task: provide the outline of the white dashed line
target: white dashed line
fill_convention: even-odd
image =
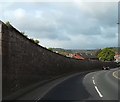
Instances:
[[[93,79],[93,84],[95,84],[95,81]]]
[[[104,97],[103,96],[98,89],[96,85],[95,88],[98,93],[100,97]]]
[[[103,96],[98,89],[96,85],[95,88],[98,93],[100,97],[104,97]],[[92,80],[94,85],[95,85],[95,81],[93,76],[92,79],[94,80]]]

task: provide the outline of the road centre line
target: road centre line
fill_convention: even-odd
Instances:
[[[98,89],[96,85],[95,88],[98,93],[100,97],[104,97],[103,96]]]
[[[92,79],[94,85],[95,85],[95,88],[100,97],[104,97],[103,96],[100,92],[95,84],[95,82],[94,77],[92,77],[93,81]]]
[[[95,81],[93,79],[93,84],[95,84]]]

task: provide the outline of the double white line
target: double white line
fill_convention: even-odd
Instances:
[[[100,97],[104,97],[103,96],[99,90],[98,89],[96,85],[95,84],[94,76],[93,78],[92,76],[93,81],[92,79],[94,85],[95,85],[95,87],[96,90]]]

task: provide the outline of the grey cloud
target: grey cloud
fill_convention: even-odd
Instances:
[[[11,7],[10,9],[5,9],[8,10],[3,12],[5,12],[4,15],[6,19],[10,20],[13,25],[21,30],[21,31],[25,31],[30,36],[34,36],[35,38],[44,39],[55,40],[53,41],[59,40],[65,42],[64,44],[61,44],[62,46],[67,47],[85,47],[83,46],[90,47],[97,47],[97,44],[99,45],[98,46],[102,46],[107,45],[108,47],[108,44],[105,43],[105,44],[100,44],[101,42],[100,40],[97,42],[96,40],[96,36],[99,36],[105,39],[106,37],[107,41],[109,39],[115,38],[115,33],[117,32],[116,27],[117,13],[115,5],[111,6],[113,5],[110,3],[106,3],[102,6],[97,6],[102,4],[96,3],[98,4],[92,4],[92,8],[91,6],[86,6],[85,10],[77,7],[71,3],[66,3],[68,4],[62,3],[39,3],[35,4],[31,3],[18,3],[14,3]],[[20,8],[24,9],[26,13],[25,14],[23,18],[16,18],[15,19],[13,10]],[[79,40],[72,40],[76,37],[81,37],[78,35],[83,35],[81,36],[85,37],[85,40],[89,38],[93,40],[88,40],[86,44],[84,44],[85,42],[81,45],[78,44],[82,42]],[[96,41],[96,45],[94,45],[93,46],[92,41]],[[38,14],[36,17],[36,11],[39,11]],[[102,27],[105,29],[101,30],[101,28]],[[95,37],[91,37],[91,36],[95,36]],[[12,14],[11,15],[11,16],[8,15]],[[105,41],[106,40],[102,41],[105,42]],[[60,43],[62,42],[57,42]]]
[[[105,39],[110,38],[115,38],[116,36],[117,30],[118,32],[117,26],[113,27],[105,27],[101,29],[101,33],[102,35],[100,36],[107,38]]]
[[[85,3],[85,7],[86,6],[91,10],[86,10],[86,15],[88,15],[90,17],[98,19],[98,20],[101,25],[108,26],[115,26],[117,22],[118,18],[118,3],[116,2],[95,2],[91,3]]]

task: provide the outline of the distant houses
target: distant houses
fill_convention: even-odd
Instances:
[[[97,61],[101,59],[98,58],[98,54],[102,51],[101,49],[93,50],[67,50],[59,48],[49,48],[53,50],[52,51],[61,55],[71,58],[80,60],[84,61],[87,60],[90,61],[88,60]],[[120,62],[120,54],[119,54],[116,52],[115,53],[115,55],[112,61],[119,62]],[[115,50],[116,51],[115,49],[114,47],[114,52]]]
[[[115,60],[115,62],[120,62],[120,54],[115,54],[114,58]]]
[[[78,59],[81,60],[85,60],[85,58],[78,53],[74,54],[73,54],[72,58]]]
[[[79,54],[86,60],[98,60],[97,56],[91,53],[92,54],[84,53]]]
[[[57,48],[49,48],[47,49],[51,50],[56,53],[67,57],[76,59],[81,60],[100,60],[97,58],[97,54],[100,50],[101,49],[91,50],[73,50],[69,49],[65,50],[67,49]]]
[[[76,58],[74,59],[83,60],[90,60],[94,61],[99,60],[96,55],[91,53],[92,54],[88,53],[76,53],[74,54],[69,54],[69,57],[67,54],[67,57]],[[120,63],[120,54],[116,53],[114,57],[114,61],[118,63],[119,61]]]
[[[94,54],[81,53],[77,53],[73,54],[69,54],[65,56],[73,58],[80,60],[98,60],[97,56],[93,55]]]

